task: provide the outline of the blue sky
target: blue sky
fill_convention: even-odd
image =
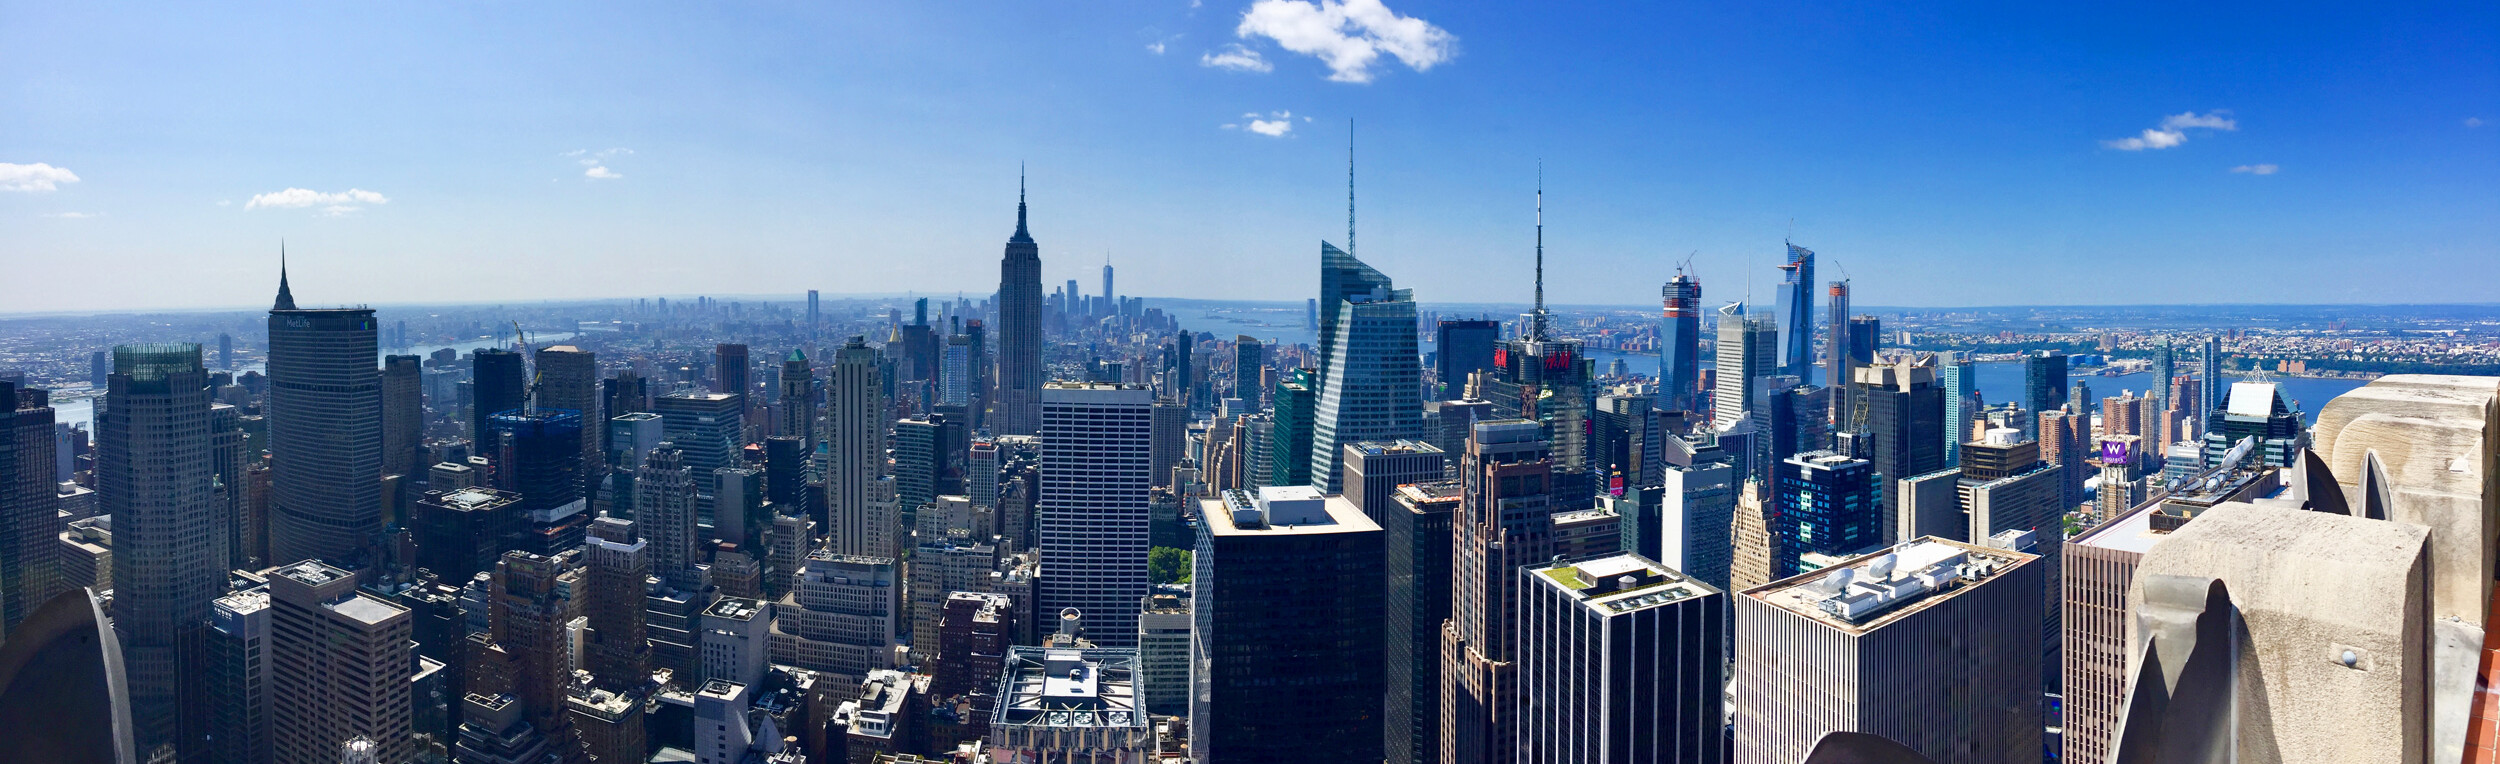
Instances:
[[[1315,293],[1316,242],[1343,239],[1346,120],[1356,120],[1361,223],[1358,253],[1431,302],[1527,299],[1538,163],[1544,164],[1550,299],[1565,303],[1653,304],[1674,263],[1691,254],[1712,304],[1771,281],[1783,236],[1822,252],[1826,277],[1849,274],[1862,305],[2500,301],[2500,4],[1943,4],[1298,2],[741,4],[122,4],[0,1],[0,254],[16,277],[0,282],[0,311],[263,305],[283,236],[305,302],[515,301],[649,295],[992,291],[1023,163],[1048,280],[1094,284],[1108,256],[1126,294],[1292,300]]]

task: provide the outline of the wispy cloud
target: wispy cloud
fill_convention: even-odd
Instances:
[[[1149,52],[1158,56],[1164,54],[1166,50],[1166,43],[1159,41],[1147,43],[1146,47]]]
[[[1265,136],[1281,138],[1287,136],[1294,127],[1294,116],[1288,111],[1275,111],[1264,114],[1257,112],[1243,113],[1241,122],[1222,123],[1219,127],[1227,130],[1242,129]],[[1304,116],[1305,122],[1310,119]]]
[[[1257,52],[1239,44],[1228,44],[1223,48],[1202,54],[1200,65],[1239,72],[1253,72],[1262,73],[1271,71],[1273,67]]]
[[[1270,114],[1271,119],[1255,119],[1248,123],[1247,129],[1252,132],[1273,137],[1282,137],[1291,131],[1294,126],[1291,113],[1286,111],[1277,111]]]
[[[282,191],[254,195],[245,205],[245,209],[268,208],[303,208],[321,206],[325,214],[336,216],[353,212],[368,204],[377,205],[389,203],[389,199],[380,193],[353,188],[343,192],[328,193],[299,188],[289,188]]]
[[[73,212],[44,213],[42,217],[57,219],[89,219],[105,217],[104,213]]]
[[[51,166],[45,163],[23,164],[0,163],[0,191],[33,192],[51,192],[57,190],[58,183],[74,183],[80,180],[77,175],[65,168]]]
[[[2236,123],[2228,110],[2214,110],[2201,116],[2192,111],[2163,117],[2158,127],[2145,130],[2138,136],[2120,139],[2103,141],[2106,147],[2127,151],[2171,148],[2183,144],[2188,138],[2187,129],[2205,129],[2227,131],[2236,131]]]
[[[2241,165],[2232,168],[2230,172],[2257,175],[2269,175],[2277,173],[2280,169],[2278,165],[2272,164],[2256,164],[2252,165]]]
[[[1378,0],[1256,0],[1245,13],[1235,33],[1243,39],[1269,38],[1286,50],[1318,58],[1331,69],[1330,81],[1365,83],[1374,79],[1372,68],[1384,52],[1420,73],[1455,57],[1457,37],[1421,19],[1396,14]]]
[[[578,149],[562,153],[561,156],[575,159],[576,163],[586,168],[583,176],[590,180],[614,180],[626,177],[606,166],[614,157],[636,154],[633,150],[621,147],[613,147],[608,149],[598,150]]]
[[[2463,120],[2464,126],[2468,128],[2478,128],[2485,124],[2484,120],[2478,117],[2468,117]]]

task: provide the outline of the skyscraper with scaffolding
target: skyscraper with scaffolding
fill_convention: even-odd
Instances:
[[[1691,412],[1701,410],[1700,370],[1699,361],[1701,284],[1680,265],[1676,274],[1662,289],[1663,321],[1660,337],[1659,395],[1653,400],[1659,410]]]

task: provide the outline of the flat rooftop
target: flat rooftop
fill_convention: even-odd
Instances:
[[[1613,555],[1530,568],[1534,573],[1570,592],[1582,605],[1603,615],[1613,615],[1654,608],[1720,593],[1719,589],[1687,577],[1637,554],[1622,553]]]
[[[2152,526],[2152,517],[2160,502],[2152,501],[2140,505],[2112,519],[2087,530],[2066,543],[2140,554],[2148,552],[2155,543],[2168,536],[2168,532],[2156,532]]]
[[[278,576],[316,588],[353,575],[345,571],[311,559],[281,568],[275,573]]]
[[[215,607],[239,614],[254,612],[268,608],[271,602],[269,592],[264,588],[256,588],[226,595],[217,599],[212,603]]]
[[[344,598],[330,606],[331,610],[341,615],[368,625],[376,625],[386,622],[392,618],[407,612],[404,607],[362,593],[358,593]]]
[[[2012,568],[2038,559],[2036,555],[1973,545],[1929,536],[1849,559],[1827,567],[1747,590],[1744,595],[1813,619],[1847,634],[1864,634],[1950,599],[1970,586],[1990,580]]]
[[[1620,516],[1615,510],[1602,507],[1594,507],[1587,509],[1576,510],[1565,512],[1558,512],[1552,515],[1552,522],[1557,526],[1591,522]]]
[[[1371,532],[1378,533],[1381,527],[1342,495],[1304,496],[1271,488],[1262,490],[1283,494],[1249,499],[1245,491],[1227,491],[1217,498],[1201,500],[1200,520],[1212,535],[1221,537],[1311,535]]]
[[[475,511],[483,509],[491,509],[519,502],[521,498],[518,493],[508,493],[489,488],[475,487],[465,487],[445,492],[433,500],[440,506],[459,511]]]
[[[1429,443],[1410,439],[1402,439],[1393,441],[1364,441],[1352,444],[1348,447],[1366,455],[1414,454],[1443,454],[1442,449]]]
[[[703,615],[739,621],[751,621],[761,610],[759,602],[755,600],[735,597],[722,597],[704,611]]]
[[[1463,500],[1464,488],[1462,484],[1456,481],[1436,481],[1432,482],[1406,485],[1398,487],[1398,494],[1418,502],[1454,500]]]
[[[993,725],[1052,727],[1097,727],[1146,729],[1150,723],[1137,704],[1138,659],[1136,650],[1111,648],[1080,649],[1016,646],[1007,657],[1000,700],[993,716]]]

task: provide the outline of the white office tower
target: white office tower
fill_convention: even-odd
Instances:
[[[1747,590],[1736,597],[1734,753],[1736,762],[1798,762],[1830,731],[1860,732],[1883,736],[1938,762],[2037,761],[2043,748],[2040,638],[2044,565],[2033,555],[1954,542],[1929,536]]]
[[[1041,561],[1038,612],[1055,613],[1071,607],[1082,612],[1089,639],[1102,646],[1134,647],[1140,603],[1148,593],[1150,450],[1153,395],[1145,386],[1095,383],[1051,383],[1043,388],[1041,487],[1037,507]]]
[[[735,597],[722,597],[705,610],[701,616],[700,681],[723,680],[746,685],[758,684],[764,679],[770,648],[769,628],[773,618],[771,605],[751,599]]]
[[[722,679],[714,679],[703,683],[694,698],[696,764],[744,764],[754,740],[748,717],[753,698],[748,685]]]
[[[866,345],[863,337],[854,336],[834,353],[826,414],[829,461],[826,471],[828,527],[819,530],[828,536],[828,548],[844,554],[886,556],[897,553],[890,540],[895,530],[881,526],[893,522],[894,516],[878,517],[875,493],[885,469],[885,433],[888,422],[877,350]]]
[[[870,670],[893,668],[897,610],[902,596],[893,558],[845,555],[826,550],[811,553],[796,579],[794,590],[771,608],[773,620],[771,632],[772,662],[834,674],[833,681],[854,684],[866,678]]]
[[[1721,589],[1727,587],[1732,555],[1731,529],[1734,518],[1736,491],[1733,465],[1726,459],[1663,467],[1659,516],[1660,540],[1656,560],[1665,566]],[[1641,551],[1645,556],[1653,552],[1647,548]]]
[[[1749,409],[1748,393],[1753,387],[1753,379],[1773,373],[1777,362],[1777,325],[1770,321],[1759,321],[1748,317],[1743,303],[1732,303],[1718,310],[1717,340],[1714,346],[1715,384],[1712,422],[1722,427],[1744,418]]]

